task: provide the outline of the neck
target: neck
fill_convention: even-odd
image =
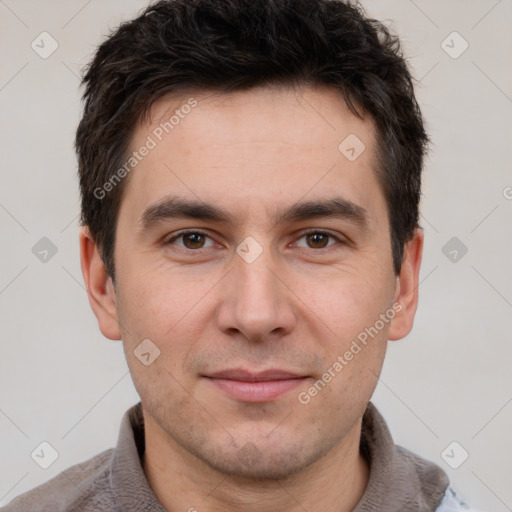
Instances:
[[[145,413],[145,429],[146,447],[143,459],[143,468],[151,488],[167,511],[212,512],[227,512],[243,510],[247,512],[294,512],[335,510],[341,512],[353,510],[364,493],[369,477],[369,466],[359,451],[361,420],[357,422],[342,440],[328,453],[302,471],[282,480],[259,481],[223,474],[209,466],[174,441]]]

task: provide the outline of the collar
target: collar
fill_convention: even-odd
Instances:
[[[448,477],[444,471],[435,464],[416,455],[402,447],[395,445],[384,419],[374,405],[370,401],[363,416],[360,446],[361,453],[365,456],[370,466],[370,475],[366,490],[353,512],[389,512],[404,511],[427,512],[435,511],[442,499],[449,482]]]
[[[399,446],[394,445],[391,435],[383,418],[370,401],[363,416],[360,446],[361,451],[370,465],[370,474],[367,488],[353,512],[394,512],[399,511],[432,512],[437,508],[449,483],[448,477],[441,468]],[[141,401],[126,411],[121,422],[117,445],[112,454],[110,465],[110,483],[118,512],[167,512],[150,487],[142,467],[142,456],[145,450],[144,423]]]
[[[109,478],[116,506],[115,512],[167,512],[152,490],[144,473],[142,465],[142,456],[145,449],[144,422],[141,401],[126,411],[122,418],[119,433],[118,441],[111,458]]]

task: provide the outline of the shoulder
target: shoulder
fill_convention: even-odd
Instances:
[[[484,512],[478,510],[471,507],[460,498],[451,486],[448,486],[445,492],[442,500],[439,506],[436,510],[436,512]]]
[[[112,497],[109,483],[110,461],[113,449],[109,449],[85,461],[72,466],[62,472],[53,478],[13,499],[10,503],[0,509],[1,512],[41,512],[50,510],[54,512],[73,512],[78,511],[87,512],[91,511],[111,510]]]

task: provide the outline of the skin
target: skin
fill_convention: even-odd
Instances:
[[[86,227],[80,233],[81,265],[90,302],[102,333],[109,339],[122,339],[133,380],[142,402],[146,429],[146,449],[142,463],[150,485],[166,510],[231,511],[296,511],[352,510],[360,499],[368,482],[369,466],[359,452],[361,418],[376,385],[382,366],[388,340],[400,339],[410,333],[417,304],[423,233],[418,229],[406,245],[400,275],[394,274],[386,203],[375,173],[375,131],[371,120],[355,118],[334,88],[305,86],[299,89],[268,87],[226,94],[200,92],[192,96],[199,102],[137,166],[127,178],[119,213],[115,245],[116,284],[108,277],[94,241]],[[275,367],[308,376],[299,386],[275,399],[260,403],[243,402],[226,394],[201,375],[236,367],[260,371]],[[187,218],[163,219],[147,231],[140,231],[139,219],[145,208],[170,195],[209,202],[234,214],[234,225]],[[367,211],[365,227],[348,218],[319,218],[273,225],[271,213],[300,201],[343,197]],[[308,390],[349,347],[352,341],[397,302],[402,310],[306,405],[298,402],[298,393]],[[135,126],[130,147],[139,148],[158,125],[191,96],[162,98],[153,105],[148,120]],[[350,134],[356,134],[367,148],[353,163],[340,153],[337,146]],[[151,339],[161,354],[147,367],[134,356],[134,350],[143,339]],[[250,235],[264,251],[250,264],[236,253],[237,246]],[[206,238],[177,238],[172,245],[164,243],[182,229],[199,229]],[[304,234],[304,229],[328,230],[334,238],[312,239]]]

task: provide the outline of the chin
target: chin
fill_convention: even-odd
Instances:
[[[296,450],[291,453],[285,453],[277,454],[268,452],[264,455],[251,443],[247,443],[239,452],[229,458],[224,455],[205,462],[217,471],[239,480],[266,481],[286,480],[288,478],[304,469],[308,464]]]
[[[267,438],[260,441],[240,443],[236,446],[232,443],[228,446],[202,444],[192,451],[196,457],[200,459],[212,469],[240,481],[268,481],[285,480],[306,469],[326,454],[331,447],[329,445],[313,444],[298,442],[287,444],[281,441],[279,445],[270,446]]]

